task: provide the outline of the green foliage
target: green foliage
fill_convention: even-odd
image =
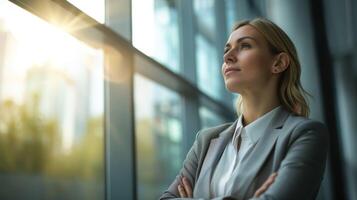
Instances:
[[[102,116],[88,119],[86,126],[86,130],[82,137],[67,151],[61,150],[61,128],[56,118],[45,117],[40,111],[40,99],[38,95],[32,95],[24,105],[17,105],[14,101],[8,100],[0,103],[0,173],[17,173],[42,174],[56,178],[87,179],[104,180],[104,154],[103,123]]]
[[[102,117],[89,119],[87,125],[87,130],[82,139],[79,143],[75,144],[69,153],[64,153],[58,154],[51,159],[46,170],[46,174],[50,176],[54,176],[63,178],[82,179],[89,179],[104,180],[104,149]]]
[[[38,100],[34,95],[32,105],[16,105],[14,101],[8,100],[4,102],[0,105],[1,114],[0,115],[0,171],[5,172],[39,173],[43,171],[46,163],[49,159],[55,148],[58,144],[59,135],[57,122],[53,119],[41,119],[38,110]]]

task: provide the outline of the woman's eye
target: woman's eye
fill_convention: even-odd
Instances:
[[[242,43],[238,48],[236,48],[239,52],[239,49],[247,48],[247,49],[251,47],[251,45],[246,43]],[[227,52],[231,49],[226,48],[228,49],[224,49],[224,54],[229,53]]]
[[[242,45],[241,43],[241,48],[248,48],[252,47],[248,44],[243,43]]]

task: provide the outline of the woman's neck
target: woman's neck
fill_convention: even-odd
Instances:
[[[277,107],[281,104],[279,100],[277,95],[273,95],[271,94],[268,96],[254,96],[256,97],[250,96],[243,96],[242,94],[243,112],[243,122],[244,126],[245,126],[256,120],[258,118]]]

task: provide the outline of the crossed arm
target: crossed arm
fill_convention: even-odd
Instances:
[[[289,145],[289,149],[284,159],[283,159],[277,172],[278,174],[272,174],[259,189],[258,189],[250,200],[283,200],[288,199],[292,200],[297,199],[313,199],[315,194],[319,188],[323,175],[328,145],[328,135],[326,127],[320,122],[309,120],[298,125],[290,136]],[[193,181],[197,166],[197,138],[187,157],[183,168],[180,173],[185,178],[181,179],[179,175],[160,199],[171,199],[192,198],[192,189],[191,184]],[[220,197],[214,200],[235,199],[234,197]]]
[[[192,188],[190,183],[186,177],[182,177],[181,179],[181,183],[178,186],[178,188],[179,194],[181,198],[192,198],[193,196]],[[269,177],[255,193],[253,198],[257,198],[261,196],[274,182],[277,175],[277,173],[274,173],[269,176]]]

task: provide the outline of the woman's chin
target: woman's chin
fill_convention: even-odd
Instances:
[[[231,83],[227,82],[229,83],[226,82],[225,87],[226,85],[226,89],[230,92],[235,93],[241,93],[239,92],[243,89],[242,88],[240,83]]]

